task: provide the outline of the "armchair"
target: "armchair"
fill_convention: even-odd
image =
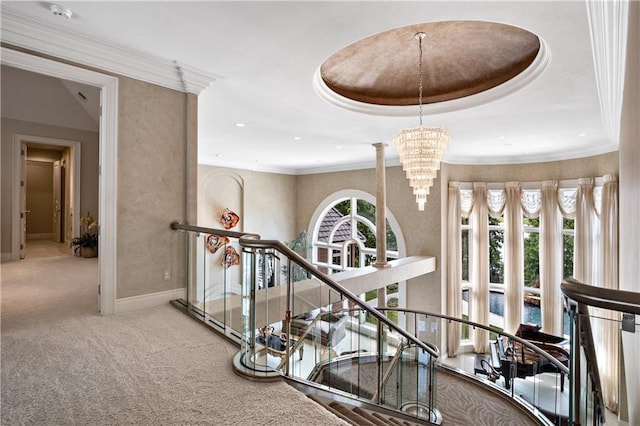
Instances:
[[[320,308],[309,312],[293,317],[291,321],[291,333],[299,336],[303,335],[309,330],[305,337],[316,340],[319,339],[323,346],[335,347],[346,335],[346,324],[349,320],[349,315],[338,315],[328,312],[325,308]],[[322,316],[316,320],[317,315]]]

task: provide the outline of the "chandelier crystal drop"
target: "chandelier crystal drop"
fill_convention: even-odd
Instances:
[[[450,140],[450,136],[447,130],[439,127],[428,127],[422,125],[422,104],[423,82],[422,59],[422,40],[426,34],[421,32],[414,35],[419,42],[419,70],[420,74],[419,89],[419,107],[420,125],[414,128],[402,129],[394,138],[394,144],[399,154],[399,158],[413,191],[420,211],[424,210],[427,196],[440,168],[440,164]]]

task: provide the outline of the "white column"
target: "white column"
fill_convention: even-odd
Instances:
[[[374,264],[375,267],[382,268],[388,267],[388,263],[386,259],[387,244],[386,237],[386,200],[385,149],[388,145],[384,143],[377,143],[372,145],[376,148],[376,238],[376,261]]]

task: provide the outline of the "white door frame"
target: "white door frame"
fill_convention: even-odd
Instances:
[[[13,134],[13,155],[12,194],[12,260],[18,260],[20,256],[21,235],[23,231],[21,224],[21,207],[22,192],[26,189],[21,186],[23,162],[21,156],[22,144],[32,142],[45,145],[60,146],[64,146],[72,149],[73,175],[71,179],[71,193],[73,198],[72,209],[74,214],[72,222],[72,231],[74,237],[79,235],[80,190],[81,186],[80,170],[81,162],[81,141],[76,141],[35,136],[23,134]],[[14,231],[20,229],[19,233]]]
[[[118,78],[92,71],[2,47],[0,58],[0,62],[5,65],[37,73],[78,82],[101,88],[101,114],[99,140],[99,215],[101,224],[101,237],[99,241],[100,297],[100,311],[102,315],[109,315],[115,312],[117,258],[116,232],[117,228],[117,156]]]

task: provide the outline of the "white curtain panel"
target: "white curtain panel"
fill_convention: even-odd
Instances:
[[[471,248],[473,255],[470,267],[471,289],[471,300],[470,313],[472,322],[489,325],[489,243],[487,192],[486,183],[474,183],[473,190],[473,203],[471,215],[472,239]],[[474,350],[478,353],[485,353],[488,349],[489,336],[487,331],[475,328],[473,335]]]
[[[504,261],[505,283],[504,306],[504,329],[509,333],[514,334],[522,320],[524,275],[523,238],[522,228],[523,224],[523,215],[521,203],[521,185],[517,182],[507,182],[505,189],[505,208],[504,212],[505,234],[505,257]]]
[[[579,178],[577,188],[559,188],[557,180],[541,182],[541,189],[523,188],[519,182],[506,182],[504,190],[487,190],[487,183],[474,183],[472,191],[464,184],[457,182],[449,188],[448,233],[448,249],[448,291],[447,312],[453,316],[461,315],[461,276],[460,217],[469,217],[471,226],[470,257],[470,320],[489,325],[489,244],[488,215],[498,216],[504,212],[505,228],[505,305],[504,318],[506,331],[513,333],[522,319],[523,287],[524,281],[522,217],[540,217],[540,266],[542,331],[558,335],[563,335],[563,299],[559,284],[563,278],[563,216],[575,219],[574,238],[574,277],[580,281],[618,289],[618,189],[616,176],[608,175],[603,178],[603,187],[596,187],[594,178]],[[598,320],[593,328],[597,338],[605,402],[610,410],[617,411],[618,399],[616,384],[619,371],[618,355],[619,347],[618,315],[610,312],[597,312],[601,316],[613,321]],[[473,334],[474,351],[486,352],[488,340],[488,332],[476,329]],[[453,339],[461,333],[459,329],[449,333],[448,346],[450,354],[459,347]]]
[[[602,200],[600,218],[600,231],[601,237],[600,252],[601,264],[599,285],[606,288],[619,289],[618,252],[618,184],[616,176],[605,174],[602,192]],[[620,333],[619,329],[620,313],[604,310],[599,314],[606,319],[596,320],[601,326],[602,331],[599,339],[596,340],[596,349],[598,356],[598,362],[603,390],[603,397],[605,404],[612,412],[617,413],[619,405],[618,385],[619,369],[619,345]]]
[[[574,242],[574,278],[584,283],[594,283],[593,268],[593,237],[595,214],[595,210],[593,194],[594,182],[594,178],[581,178],[578,183],[576,201],[574,233],[575,237]]]
[[[558,206],[558,188],[557,181],[546,181],[542,183],[541,194],[542,205],[541,209],[540,240],[541,313],[542,321],[542,331],[561,336],[563,332],[562,322],[563,318],[563,304],[561,290],[563,252],[562,247],[562,219]]]
[[[461,319],[462,303],[461,281],[462,279],[461,242],[461,217],[460,194],[459,184],[456,182],[449,183],[448,202],[447,245],[447,301],[446,303],[447,315],[452,316]],[[459,350],[461,335],[461,327],[459,322],[449,322],[447,325],[447,354],[450,356],[456,356]]]

